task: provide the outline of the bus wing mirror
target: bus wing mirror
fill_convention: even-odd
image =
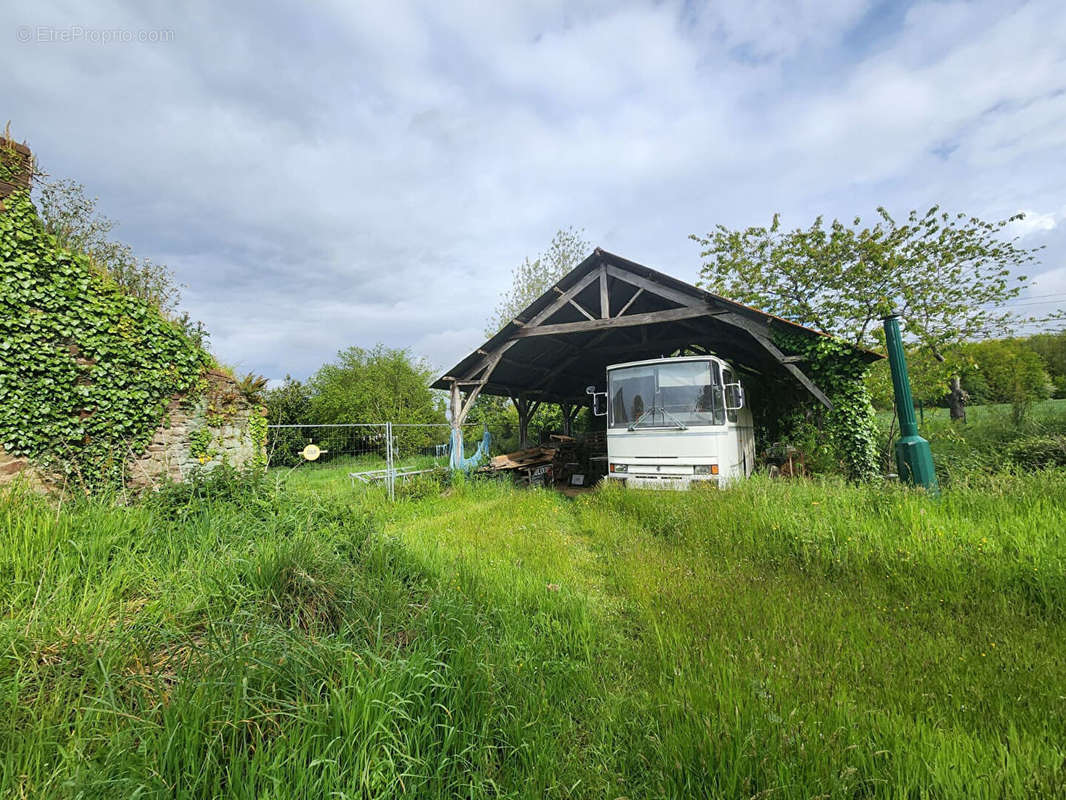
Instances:
[[[742,385],[738,382],[725,384],[725,405],[727,411],[735,411],[744,407],[745,401],[744,391]]]
[[[591,397],[592,409],[593,416],[599,417],[606,416],[607,412],[605,407],[603,408],[600,407],[600,398],[602,397],[606,407],[607,392],[597,392],[595,386],[588,386],[585,393]]]

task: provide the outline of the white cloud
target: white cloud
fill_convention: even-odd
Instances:
[[[714,226],[766,223],[776,210],[798,225],[819,214],[869,216],[878,204],[901,210],[935,204],[1000,219],[1020,208],[1060,208],[1066,126],[1066,8],[1057,0],[916,3],[899,15],[885,5],[848,2],[536,2],[517,5],[465,0],[447,4],[330,4],[284,11],[256,5],[101,3],[90,13],[59,3],[25,3],[4,9],[7,23],[174,29],[174,42],[153,46],[9,45],[4,98],[17,135],[28,139],[50,172],[84,181],[141,254],[168,262],[189,287],[187,306],[213,330],[212,343],[223,360],[279,378],[287,372],[303,377],[343,346],[379,342],[414,347],[443,369],[475,346],[512,265],[542,249],[559,226],[578,225],[598,244],[686,279],[696,278],[699,257],[686,235]],[[1027,216],[1025,236],[1058,236],[1062,212]]]
[[[1066,206],[1059,212],[1040,213],[1028,210],[1023,210],[1019,212],[1024,217],[1011,223],[1011,230],[1016,236],[1025,237],[1034,233],[1052,231],[1057,227],[1059,220],[1066,219]]]

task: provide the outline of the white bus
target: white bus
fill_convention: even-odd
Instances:
[[[731,364],[712,355],[658,359],[612,365],[607,368],[607,392],[598,392],[590,386],[594,414],[607,417],[608,478],[636,488],[689,488],[695,483],[722,485],[751,474],[755,462],[753,418],[745,403],[744,391]]]

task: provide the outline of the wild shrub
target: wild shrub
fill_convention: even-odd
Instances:
[[[179,516],[197,508],[206,508],[215,503],[231,503],[241,506],[254,505],[270,498],[272,485],[263,470],[250,467],[238,468],[228,464],[219,464],[210,469],[195,467],[183,481],[167,483],[146,498],[145,502],[151,507],[169,517]]]
[[[1020,438],[1010,443],[1007,448],[1005,456],[1008,460],[1019,467],[1027,469],[1041,469],[1051,467],[1066,467],[1066,435],[1039,435]]]
[[[436,471],[415,475],[396,484],[396,497],[405,499],[415,500],[438,495],[451,483],[451,473],[444,470],[436,470]]]

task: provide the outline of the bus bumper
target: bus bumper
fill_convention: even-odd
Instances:
[[[685,490],[693,488],[719,488],[719,476],[709,476],[645,475],[629,473],[625,475],[611,474],[607,476],[609,480],[615,481],[628,488],[643,489],[678,490]]]

